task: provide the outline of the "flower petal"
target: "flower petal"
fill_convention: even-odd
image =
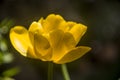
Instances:
[[[58,64],[62,64],[66,63],[71,62],[81,57],[91,49],[90,47],[80,46],[81,47],[74,48],[74,49],[70,51],[66,54],[59,60],[57,61],[53,61]]]
[[[69,31],[74,25],[78,24],[76,22],[69,21],[67,22],[68,30]]]
[[[41,23],[37,22],[34,21],[30,26],[29,30],[30,32],[34,32],[38,31],[43,32],[43,29]]]
[[[52,49],[53,47],[53,53],[52,60],[56,60],[60,58],[62,56],[63,56],[66,50],[64,46],[63,38],[64,36],[64,32],[61,30],[57,30],[59,29],[52,31],[50,34],[50,41],[49,39]]]
[[[42,18],[41,17],[39,21],[38,19],[38,24],[39,22],[42,26],[44,22],[45,21],[43,17]]]
[[[55,48],[60,47],[58,46],[62,43],[63,39],[64,33],[62,30],[55,29],[57,30],[55,30],[50,33],[50,41],[53,48]]]
[[[81,38],[84,34],[86,32],[87,28],[85,25],[79,24],[77,24],[73,26],[69,32],[72,33],[76,41],[77,44]]]
[[[37,31],[38,32],[41,34],[43,33],[43,29],[40,23],[36,22],[33,22],[30,26],[29,31],[28,29],[29,33],[29,36],[32,43],[34,46],[34,35]]]
[[[29,39],[28,32],[24,27],[20,26],[15,26],[17,27],[12,28],[10,32],[10,38],[11,42],[16,50],[22,54],[23,56],[27,56],[28,47],[29,48],[33,47],[32,46]],[[32,54],[32,53],[31,52],[31,54]]]
[[[42,26],[43,26],[46,32],[48,32],[54,29],[58,29],[61,24],[61,23],[65,21],[60,15],[56,15],[52,14],[48,16],[45,20]]]
[[[67,31],[64,35],[63,40],[65,46],[69,51],[72,47],[73,49],[76,45],[76,42],[72,34],[68,32]]]
[[[39,59],[46,61],[44,60],[50,61],[52,54],[52,50],[50,44],[47,39],[40,34],[38,33],[37,32],[34,36],[34,46],[36,55],[40,58]]]

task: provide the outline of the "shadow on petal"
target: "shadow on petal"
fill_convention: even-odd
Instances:
[[[50,61],[51,59],[52,53],[52,49],[49,42],[48,42],[47,38],[46,38],[40,34],[38,33],[37,32],[34,36],[34,47],[36,55],[38,58],[45,61],[46,59],[46,61]]]

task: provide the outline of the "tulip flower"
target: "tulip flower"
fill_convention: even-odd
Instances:
[[[70,21],[66,21],[59,15],[51,14],[47,16],[46,19],[42,18],[38,21],[33,21],[28,30],[25,27],[21,26],[17,26],[13,27],[10,31],[10,40],[14,48],[22,55],[26,57],[34,58],[35,59],[39,59],[43,61],[51,61],[57,64],[62,64],[66,63],[71,62],[81,57],[91,49],[90,47],[84,46],[76,46],[81,39],[82,37],[85,33],[87,29],[88,28],[84,25],[83,24]]]

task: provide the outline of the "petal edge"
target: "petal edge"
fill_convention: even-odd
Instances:
[[[66,63],[71,62],[81,57],[86,53],[92,49],[89,47],[84,46],[80,46],[78,47],[77,47],[70,51],[59,60],[57,61],[53,61],[58,64],[62,64]]]

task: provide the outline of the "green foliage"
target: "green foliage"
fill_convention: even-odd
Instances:
[[[14,23],[13,20],[5,19],[0,23],[0,32],[1,34],[5,34],[8,33],[8,32],[10,28]]]
[[[2,73],[2,75],[7,77],[11,77],[15,75],[19,72],[19,68],[17,67],[13,68],[7,70]]]
[[[7,45],[4,39],[3,41],[2,38],[0,42],[0,47],[1,51],[4,51],[2,52],[7,51]]]
[[[8,33],[11,27],[12,25],[13,27],[13,20],[6,19],[4,20],[0,23],[0,66],[4,65],[5,64],[9,64],[14,60],[14,56],[12,54],[9,50],[8,47],[9,47],[8,40],[7,36],[5,36],[10,34]],[[13,67],[11,68],[10,68],[6,70],[2,71],[2,73],[0,75],[0,80],[14,80],[12,77],[16,75],[19,71],[19,68],[17,67]]]
[[[0,53],[0,66],[2,64],[3,60],[3,55],[1,51]]]
[[[13,56],[11,53],[6,53],[3,57],[3,61],[4,63],[8,63],[12,62],[14,57]]]
[[[3,77],[5,78],[1,77],[0,76],[0,80],[15,80],[15,79],[8,77]]]

